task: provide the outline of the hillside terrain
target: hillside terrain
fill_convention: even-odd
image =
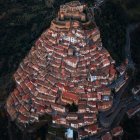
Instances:
[[[14,89],[15,85],[13,78],[13,75],[17,69],[20,63],[30,50],[35,41],[45,29],[49,27],[51,20],[56,16],[58,9],[60,5],[71,0],[59,0],[61,1],[52,0],[52,2],[48,3],[44,0],[37,0],[39,1],[31,0],[24,0],[26,1],[20,0],[0,0],[0,61],[0,107],[3,109],[0,109],[0,125],[2,126],[0,129],[0,139],[5,140],[10,139],[10,132],[8,128],[12,125],[8,122],[6,114],[4,110],[4,104],[10,92]],[[107,0],[106,4],[101,6],[101,9],[95,9],[95,18],[97,25],[101,31],[101,35],[103,43],[106,49],[110,52],[112,56],[116,61],[117,64],[119,64],[125,59],[124,50],[125,42],[126,26],[131,23],[140,22],[140,0]],[[138,71],[136,78],[138,84],[140,83],[139,79],[139,72],[140,66],[139,57],[140,51],[139,47],[140,43],[139,39],[140,31],[140,27],[134,32],[132,34],[132,55]],[[17,134],[17,136],[14,140],[23,138],[21,131],[12,123],[14,130],[13,135]],[[42,135],[42,130],[39,129],[33,137],[36,139],[41,139]],[[52,128],[47,128],[52,131],[56,131],[57,134],[63,134],[64,130],[58,131],[60,130],[52,130]],[[133,119],[130,123],[133,127],[137,126]],[[124,139],[132,139],[133,135],[135,135],[132,130],[131,138],[127,137],[127,135]],[[89,0],[88,3],[91,7],[93,5],[93,1]],[[139,131],[136,131],[138,136],[139,136]],[[50,140],[53,138],[50,136],[48,136]],[[139,116],[135,119],[138,120]],[[125,130],[130,132],[131,130]],[[126,124],[128,122],[123,122]]]

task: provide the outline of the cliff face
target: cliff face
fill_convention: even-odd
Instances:
[[[74,128],[78,128],[85,126],[84,132],[95,134],[98,131],[97,124],[98,111],[104,111],[110,109],[113,100],[111,96],[111,90],[106,86],[109,84],[115,79],[116,73],[114,66],[115,61],[111,57],[107,50],[102,45],[99,30],[92,21],[88,18],[86,10],[86,5],[82,5],[77,2],[72,2],[65,5],[62,5],[58,14],[58,17],[51,22],[50,28],[44,31],[42,35],[38,38],[36,42],[17,70],[14,76],[16,83],[16,88],[10,95],[7,100],[6,105],[7,111],[12,119],[24,125],[39,121],[38,118],[46,113],[52,115],[54,123]],[[70,113],[65,105],[75,103],[78,107],[78,111],[74,113]],[[90,25],[91,29],[87,29]]]

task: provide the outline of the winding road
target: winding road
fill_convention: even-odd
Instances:
[[[130,36],[131,32],[132,32],[140,25],[138,24],[130,24],[132,25],[128,25],[126,29],[126,39],[125,52],[126,59],[128,59],[128,67],[133,69],[134,71],[135,69],[134,63],[131,56],[131,40]]]

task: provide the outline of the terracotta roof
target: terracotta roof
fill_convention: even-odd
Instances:
[[[68,113],[67,117],[66,118],[66,119],[71,120],[77,120],[78,118],[78,117],[77,113]]]
[[[102,101],[98,102],[98,110],[103,111],[110,109],[112,105],[112,100],[108,100],[110,101]]]
[[[109,58],[110,55],[106,49],[102,47],[102,43],[100,37],[100,32],[97,26],[94,29],[86,30],[85,29],[89,24],[81,22],[74,16],[75,19],[70,21],[65,20],[60,20],[58,17],[52,21],[49,29],[45,30],[42,34],[37,40],[27,56],[23,59],[14,75],[13,75],[16,82],[16,88],[12,91],[7,100],[6,105],[7,111],[11,118],[11,119],[19,122],[24,124],[24,126],[29,123],[39,122],[38,118],[46,113],[53,116],[54,112],[55,113],[59,114],[62,118],[61,120],[55,123],[62,124],[70,124],[62,119],[70,113],[65,107],[66,104],[71,104],[74,102],[78,107],[77,115],[87,114],[91,113],[94,118],[92,119],[97,119],[99,110],[104,110],[110,108],[112,105],[112,101],[104,102],[98,102],[100,95],[106,95],[110,96],[110,89],[107,88],[107,84],[112,82],[114,80],[116,72],[114,65]],[[97,130],[97,125],[87,126],[88,130],[92,131]],[[95,76],[93,81],[89,76],[93,74]],[[85,119],[78,116],[78,120]],[[77,16],[81,18],[82,14]],[[76,26],[73,24],[77,24]]]
[[[95,124],[91,124],[93,125],[90,125],[86,127],[85,126],[85,131],[96,134],[98,129],[98,126]]]
[[[114,128],[111,130],[112,135],[114,136],[118,136],[123,134],[123,128],[120,126],[118,126]]]
[[[112,140],[112,137],[110,133],[108,131],[106,134],[102,136],[101,140]]]
[[[88,132],[87,132],[83,130],[79,130],[78,133],[78,137],[80,138],[84,138],[88,136]]]
[[[78,95],[77,95],[73,93],[67,92],[63,92],[62,94],[62,98],[68,99],[69,101],[69,99],[74,101],[73,102],[76,100],[77,102],[79,98]]]

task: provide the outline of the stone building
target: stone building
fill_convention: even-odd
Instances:
[[[86,137],[89,135],[93,135],[98,133],[98,111],[105,111],[110,109],[112,105],[113,99],[111,96],[111,90],[106,86],[109,84],[115,79],[116,71],[114,64],[115,64],[109,53],[102,45],[99,28],[94,26],[89,29],[87,27],[94,23],[88,19],[86,13],[83,12],[87,5],[83,5],[76,1],[61,6],[58,15],[51,23],[50,28],[45,30],[42,34],[36,41],[34,45],[28,54],[20,64],[14,75],[14,78],[16,82],[16,87],[9,96],[6,103],[6,108],[8,113],[12,120],[25,126],[39,121],[39,117],[45,114],[52,115],[53,118],[52,123],[72,128],[79,131],[79,137]],[[74,104],[78,105],[78,110],[72,115],[67,107],[67,104]],[[85,127],[81,130],[79,129]]]

